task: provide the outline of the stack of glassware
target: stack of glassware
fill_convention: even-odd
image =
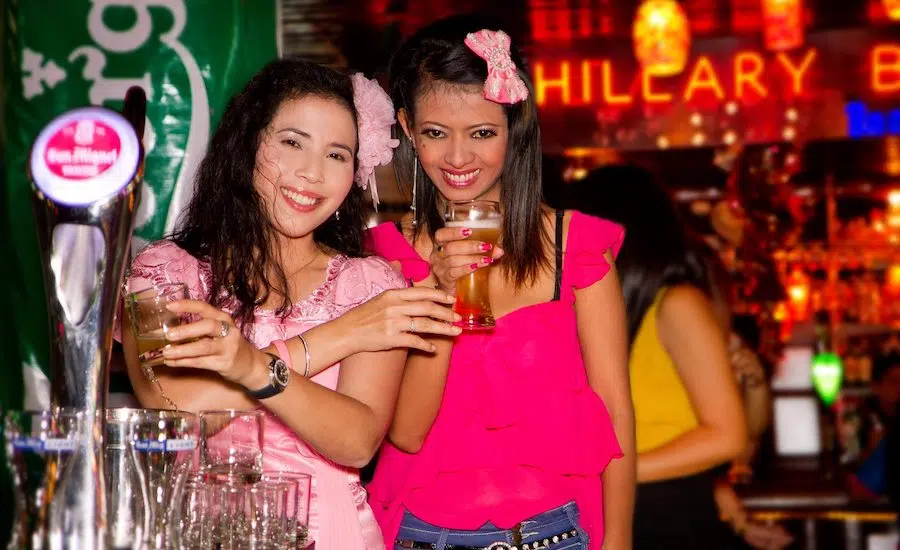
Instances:
[[[103,434],[106,510],[106,548],[142,550],[220,549],[255,550],[309,547],[308,527],[311,480],[309,474],[262,471],[262,412],[210,411],[198,415],[182,411],[121,408],[104,410],[96,425],[105,427]],[[14,485],[15,519],[9,550],[28,550],[65,548],[61,533],[52,533],[50,515],[61,512],[53,506],[54,491],[78,442],[77,434],[85,413],[68,409],[49,411],[8,411],[4,418],[6,454]]]

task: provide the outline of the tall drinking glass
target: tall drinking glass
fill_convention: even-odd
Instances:
[[[496,323],[491,311],[489,291],[489,271],[492,266],[484,266],[457,280],[455,310],[463,319],[456,324],[464,330],[474,331],[492,329]],[[498,203],[494,201],[475,200],[471,201],[448,202],[445,217],[445,227],[471,228],[471,234],[466,240],[486,242],[495,247],[499,241],[501,230],[501,217]]]
[[[309,524],[309,511],[311,495],[312,478],[309,474],[284,471],[265,471],[262,476],[263,482],[281,482],[289,484],[286,513],[286,526],[282,548],[301,550],[307,548],[311,543],[308,530]]]
[[[66,408],[55,413],[48,411],[8,411],[4,419],[4,428],[8,466],[12,474],[14,493],[15,509],[12,538],[7,548],[16,550],[49,548],[49,524],[50,504],[55,493],[61,470],[65,467],[66,459],[76,447],[81,413]]]
[[[198,438],[198,423],[196,415],[186,412],[166,410],[145,410],[132,417],[133,431],[133,448],[143,488],[148,495],[149,513],[148,532],[144,537],[145,545],[150,548],[167,550],[181,548],[180,536],[182,493],[185,481],[192,468],[193,454]]]
[[[262,473],[262,461],[264,414],[260,411],[219,410],[219,411],[200,411],[200,467],[208,475],[216,477],[225,477],[235,482],[252,483],[259,481]]]
[[[110,549],[117,550],[139,548],[149,527],[149,501],[141,478],[133,449],[135,420],[142,411],[141,409],[117,408],[105,410],[106,418],[104,444],[104,454],[106,482],[107,518],[107,544]]]
[[[152,368],[163,364],[162,351],[169,343],[166,337],[168,330],[185,322],[185,316],[169,311],[167,307],[169,303],[190,298],[187,288],[183,283],[162,284],[128,295],[125,300],[125,304],[134,334],[141,367],[148,379],[155,380]]]

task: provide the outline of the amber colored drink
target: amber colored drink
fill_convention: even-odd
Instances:
[[[136,344],[138,356],[142,367],[155,367],[163,364],[162,350],[169,344],[164,335],[164,329],[160,329],[145,333],[136,334]]]
[[[456,301],[453,310],[463,318],[456,324],[466,330],[487,330],[494,327],[495,321],[490,307],[489,280],[491,266],[480,267],[470,274],[457,280],[456,293]],[[489,243],[493,246],[497,245],[501,231],[499,218],[474,221],[453,221],[445,223],[447,227],[466,227],[472,230],[472,234],[466,239]]]

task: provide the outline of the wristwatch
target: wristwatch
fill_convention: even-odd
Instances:
[[[283,392],[289,383],[291,374],[290,370],[284,361],[274,354],[267,354],[272,358],[268,365],[269,375],[269,384],[261,389],[253,391],[247,390],[248,395],[258,400],[270,398]]]

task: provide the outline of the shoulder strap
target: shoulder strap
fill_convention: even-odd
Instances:
[[[555,284],[553,301],[560,301],[561,293],[561,289],[563,262],[563,230],[564,210],[557,208],[556,213],[555,242]]]

